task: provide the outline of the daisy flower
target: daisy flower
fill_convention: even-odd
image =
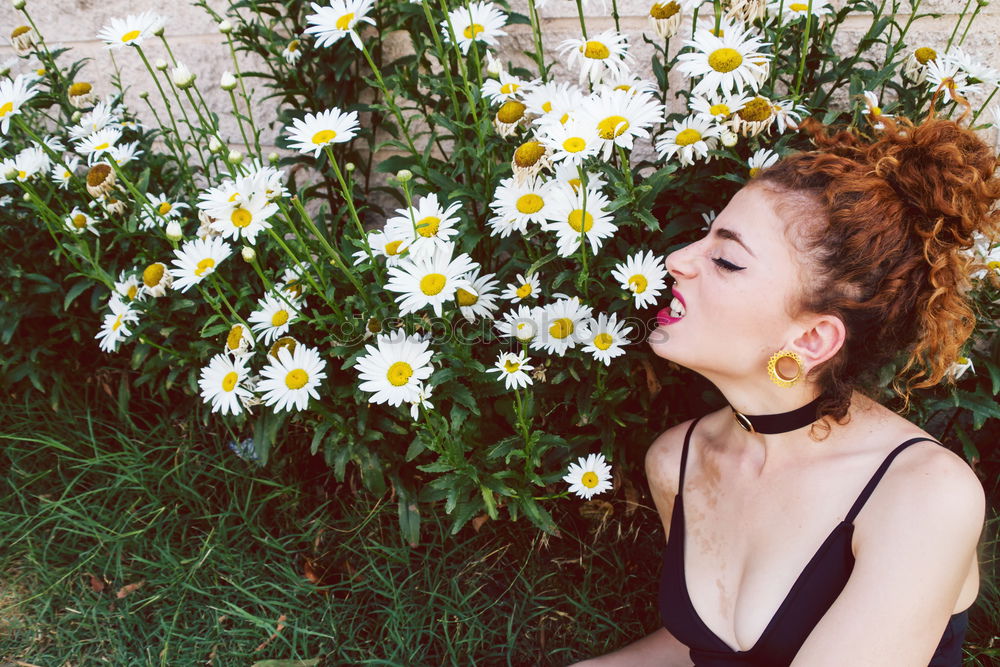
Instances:
[[[114,296],[109,302],[111,313],[105,315],[101,329],[95,337],[98,341],[102,350],[109,353],[116,351],[119,343],[132,334],[127,325],[138,321],[138,313],[132,309],[130,305],[125,303],[121,299]]]
[[[552,200],[553,185],[538,178],[530,177],[519,183],[514,177],[502,179],[494,194],[494,198],[490,205],[496,216],[488,221],[491,228],[491,235],[505,237],[513,230],[525,233],[529,223],[543,224],[548,218]]]
[[[624,288],[633,294],[636,309],[655,304],[662,291],[666,288],[665,278],[667,274],[664,258],[654,255],[652,251],[644,252],[640,251],[626,259],[624,263],[617,264],[611,275]]]
[[[75,156],[64,156],[63,160],[64,164],[57,164],[52,166],[50,173],[52,180],[56,183],[60,189],[68,189],[70,183],[80,162],[80,158]]]
[[[290,147],[304,154],[312,153],[314,158],[319,156],[324,147],[332,143],[340,143],[349,141],[355,137],[359,126],[357,112],[344,113],[338,107],[315,114],[309,113],[304,118],[294,119],[292,127],[285,130],[289,136]]]
[[[391,233],[384,231],[373,231],[368,233],[367,237],[369,246],[374,256],[381,256],[386,258],[386,266],[397,266],[403,254],[409,247],[410,240],[409,235],[403,236],[396,227]],[[352,254],[355,258],[355,265],[361,264],[369,260],[369,254],[364,248]]]
[[[238,323],[233,325],[227,335],[224,352],[236,358],[247,356],[254,346],[255,342],[253,337],[249,330],[241,323]]]
[[[557,123],[551,122],[540,126],[537,137],[539,141],[551,151],[551,159],[555,162],[566,162],[576,165],[581,164],[585,159],[597,155],[601,148],[603,143],[597,133],[597,129],[594,124],[573,118],[565,123]]]
[[[568,66],[580,68],[579,85],[589,80],[591,84],[599,83],[608,76],[615,77],[623,75],[628,70],[628,63],[634,59],[628,52],[627,37],[623,34],[610,29],[586,39],[571,39],[563,41],[559,48],[562,55],[568,57]]]
[[[489,78],[483,84],[481,89],[483,97],[489,98],[491,103],[496,104],[515,99],[520,99],[541,81],[540,80],[526,81],[509,74],[501,69],[497,79]]]
[[[415,399],[408,401],[410,404],[410,414],[413,421],[418,421],[421,408],[428,410],[433,409],[433,404],[427,399],[431,397],[433,392],[433,385],[428,385],[424,386],[423,383],[418,383],[416,390],[417,395]]]
[[[530,88],[522,97],[528,112],[536,117],[532,122],[537,125],[553,122],[565,123],[582,104],[586,96],[579,88],[569,83],[553,81]]]
[[[1000,275],[1000,244],[990,250],[988,240],[985,240],[981,243],[977,243],[974,248],[976,259],[979,263],[985,265],[985,268],[979,269],[973,272],[970,276],[975,280],[982,280],[990,272],[995,272]]]
[[[187,204],[170,198],[164,193],[146,195],[149,202],[149,207],[143,209],[140,224],[140,229],[149,229],[162,226],[166,222],[181,216],[183,210],[191,208]]]
[[[220,233],[223,238],[236,240],[242,238],[249,243],[253,243],[258,233],[262,230],[272,228],[268,218],[278,211],[278,206],[268,201],[262,193],[256,192],[250,198],[234,208],[227,217],[217,219],[211,223],[211,228]]]
[[[755,178],[761,170],[773,165],[779,160],[779,155],[772,150],[765,148],[760,148],[748,159],[749,174],[750,178]]]
[[[538,174],[542,169],[551,167],[551,150],[543,143],[534,138],[521,144],[512,154],[511,167],[515,178],[521,180]]]
[[[98,231],[95,227],[97,221],[78,207],[75,207],[65,219],[65,226],[72,234],[81,235],[88,230],[96,235],[100,235]]]
[[[46,154],[42,148],[34,144],[22,150],[14,157],[13,166],[18,172],[16,180],[22,182],[31,179],[36,175],[48,170],[50,166],[50,162]]]
[[[582,184],[580,169],[570,163],[564,161],[557,164],[555,168],[553,182],[560,186],[571,189],[574,192],[578,192]],[[603,174],[595,172],[585,172],[587,180],[588,186],[594,189],[601,190],[606,184]]]
[[[673,121],[673,128],[665,132],[656,144],[656,149],[661,159],[671,159],[676,155],[679,159],[681,165],[692,165],[696,159],[708,157],[709,151],[716,146],[721,128],[709,120],[695,116],[690,116],[679,121]]]
[[[741,94],[745,87],[757,91],[766,73],[760,62],[768,60],[768,56],[760,51],[767,44],[751,33],[751,29],[723,20],[720,37],[705,29],[697,30],[693,39],[684,43],[694,50],[679,55],[677,67],[683,74],[700,78],[692,90],[693,94],[713,94],[718,91],[727,94],[734,90]]]
[[[202,368],[199,381],[203,402],[212,404],[211,411],[225,415],[229,413],[236,415],[242,412],[241,399],[252,397],[251,392],[243,386],[249,374],[249,370],[246,366],[246,358],[231,359],[228,355],[221,353],[212,357],[208,365]]]
[[[374,20],[366,15],[371,9],[373,5],[373,0],[330,0],[330,5],[325,7],[313,2],[311,6],[315,13],[306,17],[308,26],[304,33],[317,36],[316,44],[320,47],[331,46],[345,36],[349,35],[354,44],[361,51],[363,47],[357,27],[358,23],[367,23],[375,26]]]
[[[297,64],[300,59],[302,54],[300,41],[296,39],[293,39],[286,45],[281,54],[287,64],[293,66]]]
[[[386,290],[400,293],[396,300],[400,305],[400,315],[405,315],[430,306],[437,317],[441,317],[443,304],[453,299],[459,286],[472,294],[475,290],[466,275],[478,266],[466,253],[452,259],[454,244],[448,244],[444,247],[437,248],[431,255],[409,257],[402,259],[398,265],[388,268],[389,279],[385,285]]]
[[[360,390],[371,393],[369,403],[387,403],[395,408],[404,402],[413,403],[419,399],[423,383],[434,372],[431,363],[433,353],[428,350],[429,343],[416,334],[407,336],[404,330],[398,329],[389,334],[378,334],[375,345],[365,345],[366,354],[360,357],[354,366],[359,372]]]
[[[119,122],[114,112],[113,107],[107,104],[102,100],[94,105],[92,109],[83,115],[77,125],[70,127],[69,132],[70,138],[75,141],[85,137],[109,126],[118,126]]]
[[[581,113],[581,122],[594,127],[603,150],[604,161],[609,159],[614,146],[619,146],[631,151],[635,137],[649,138],[648,128],[656,124],[664,122],[663,106],[650,95],[611,89],[605,89],[593,95],[585,101]]]
[[[477,315],[489,319],[493,319],[493,313],[498,307],[495,303],[497,296],[495,292],[499,282],[493,279],[495,274],[478,275],[481,268],[477,267],[465,277],[471,282],[472,291],[460,287],[456,289],[456,298],[461,314],[470,322],[474,322]]]
[[[143,299],[144,295],[141,290],[141,285],[138,277],[135,273],[130,274],[123,270],[120,274],[118,281],[115,282],[114,289],[123,301],[130,302]]]
[[[607,464],[603,454],[589,454],[587,458],[580,457],[577,463],[569,463],[568,473],[563,477],[563,481],[570,485],[569,491],[585,499],[590,499],[595,495],[612,489],[611,480],[611,467]]]
[[[214,271],[219,263],[229,257],[233,249],[218,236],[206,239],[199,239],[186,242],[180,248],[175,250],[176,259],[171,262],[176,267],[169,270],[174,281],[173,287],[182,292],[187,291],[190,287],[199,283]]]
[[[454,36],[463,54],[467,55],[473,41],[480,42],[490,47],[496,47],[498,43],[498,37],[508,35],[503,29],[507,21],[507,15],[496,5],[492,2],[480,2],[471,2],[467,7],[459,7],[449,11],[447,19],[441,22],[442,33],[446,42],[452,42]]]
[[[568,349],[573,349],[577,344],[589,339],[589,325],[592,321],[591,307],[582,305],[578,297],[560,299],[554,303],[541,308],[541,312],[537,313],[539,327],[536,337],[531,340],[532,349],[543,349],[552,354],[563,356]]]
[[[621,346],[630,344],[628,337],[632,330],[622,322],[617,322],[617,314],[608,315],[600,312],[596,322],[591,325],[590,333],[592,337],[582,351],[592,354],[596,360],[603,362],[606,366],[610,366],[611,359],[626,354]]]
[[[529,298],[537,298],[540,292],[540,279],[539,275],[534,273],[527,276],[517,273],[515,282],[507,284],[505,291],[501,293],[500,298],[508,300],[516,303]]]
[[[521,102],[517,100],[508,100],[501,105],[494,117],[494,128],[501,137],[508,137],[512,135],[525,119],[526,106]]]
[[[631,72],[627,71],[618,76],[610,77],[603,80],[598,88],[598,91],[605,89],[621,90],[626,92],[645,93],[653,95],[657,94],[659,90],[658,86],[655,82],[644,79]]]
[[[0,79],[0,133],[8,134],[11,117],[21,113],[21,108],[25,103],[36,95],[38,91],[32,87],[32,83],[19,74],[15,79]]]
[[[299,344],[291,351],[283,347],[277,351],[277,356],[268,356],[268,365],[261,370],[261,379],[257,386],[265,405],[274,407],[275,412],[307,409],[310,398],[320,398],[317,388],[326,375],[325,371],[326,363],[315,349]]]
[[[946,372],[946,376],[951,378],[954,381],[958,381],[966,372],[971,370],[974,374],[975,370],[973,364],[970,358],[964,357],[959,357],[949,368]]]
[[[504,314],[501,320],[496,322],[494,327],[502,337],[516,339],[523,343],[529,343],[537,337],[540,327],[539,322],[542,314],[540,306],[533,308],[526,305],[522,305],[517,308]]]
[[[691,95],[688,107],[695,115],[708,120],[712,120],[722,125],[751,100],[752,96],[740,94],[720,95],[716,94],[711,96],[697,95]]]
[[[249,315],[248,320],[251,325],[252,330],[260,336],[264,344],[268,344],[287,333],[291,324],[300,317],[299,304],[293,299],[282,299],[271,293],[258,301],[258,309]]]
[[[959,66],[967,75],[970,83],[974,84],[979,83],[996,84],[1000,74],[997,70],[981,63],[959,47],[954,46],[944,54],[945,58]]]
[[[944,101],[957,101],[957,98],[965,98],[971,93],[979,93],[980,86],[968,83],[966,74],[956,62],[943,58],[928,62],[925,70],[926,82],[933,91],[944,90]]]
[[[148,11],[135,15],[129,15],[125,20],[115,18],[98,33],[97,38],[105,43],[105,49],[120,49],[126,46],[139,46],[143,41],[165,25],[166,17]]]
[[[809,113],[808,108],[803,105],[798,105],[792,99],[771,101],[772,112],[774,116],[774,122],[778,129],[778,134],[783,134],[786,129],[798,130],[798,124],[802,116]]]
[[[148,265],[142,272],[142,286],[141,290],[144,295],[148,295],[154,298],[158,298],[164,296],[167,289],[171,287],[173,282],[173,278],[165,264],[159,262],[155,262]]]
[[[427,256],[450,245],[452,236],[459,233],[455,225],[461,220],[454,214],[463,207],[461,202],[454,202],[445,209],[441,206],[435,193],[431,193],[420,198],[415,207],[396,210],[397,216],[386,220],[385,233],[395,238],[405,238],[412,256]]]
[[[784,0],[773,0],[767,6],[767,10],[776,15],[781,9],[780,22],[781,25],[786,25],[800,20],[810,14],[810,8],[808,3],[804,2],[784,2]],[[812,0],[811,15],[819,18],[831,14],[832,10],[831,6],[822,0]]]
[[[527,371],[534,370],[534,366],[529,364],[526,354],[523,350],[517,353],[508,352],[500,353],[494,367],[486,369],[486,373],[499,373],[498,381],[503,380],[507,389],[518,389],[532,384],[533,382]]]
[[[122,131],[119,127],[110,126],[102,129],[78,140],[77,141],[76,152],[88,158],[88,162],[92,163],[95,159],[104,153],[109,152],[122,136]]]
[[[568,257],[579,249],[582,237],[586,238],[590,243],[593,254],[597,254],[605,238],[610,238],[619,228],[612,222],[613,216],[608,210],[610,202],[604,194],[588,185],[585,192],[574,192],[560,191],[553,204],[552,217],[550,221],[543,224],[543,230],[556,232],[559,256]]]
[[[120,166],[128,163],[142,156],[144,151],[138,150],[139,144],[138,140],[130,143],[114,145],[108,151],[109,156]]]

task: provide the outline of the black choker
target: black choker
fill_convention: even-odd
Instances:
[[[795,430],[811,424],[818,419],[817,409],[819,404],[826,396],[822,394],[809,403],[797,409],[782,413],[763,415],[747,415],[740,412],[731,407],[735,419],[743,429],[749,432],[763,434],[776,434]]]

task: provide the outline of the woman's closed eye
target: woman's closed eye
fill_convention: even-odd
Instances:
[[[742,270],[747,267],[741,267],[733,264],[724,259],[720,258],[712,258],[713,263],[714,262],[725,271],[732,272]]]

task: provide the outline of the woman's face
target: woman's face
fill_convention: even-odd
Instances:
[[[798,252],[785,235],[785,223],[775,210],[773,204],[777,195],[761,186],[749,186],[740,190],[718,216],[706,236],[670,254],[665,265],[676,281],[672,289],[685,306],[685,315],[679,320],[669,323],[671,294],[662,302],[665,308],[658,316],[659,325],[648,341],[656,354],[698,372],[713,381],[752,378],[767,381],[767,360],[773,353],[783,349],[801,350],[793,344],[806,332],[805,320],[797,322],[791,318],[785,304],[793,305],[806,276],[797,259]]]

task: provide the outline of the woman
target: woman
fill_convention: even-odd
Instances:
[[[967,297],[974,235],[996,238],[1000,213],[990,210],[1000,194],[995,153],[972,133],[951,121],[931,119],[919,125],[882,119],[887,131],[868,144],[844,132],[831,138],[815,123],[811,128],[820,150],[795,155],[764,171],[735,195],[704,238],[667,256],[676,301],[658,315],[659,326],[649,341],[656,354],[700,373],[715,384],[731,406],[666,430],[647,451],[646,468],[653,497],[667,535],[659,599],[664,628],[616,652],[578,664],[589,666],[697,665],[953,667],[959,665],[968,609],[979,592],[977,549],[986,506],[981,484],[967,464],[917,426],[865,396],[877,393],[879,368],[902,352],[908,361],[894,387],[908,400],[910,388],[930,386],[943,379],[975,325]]]

